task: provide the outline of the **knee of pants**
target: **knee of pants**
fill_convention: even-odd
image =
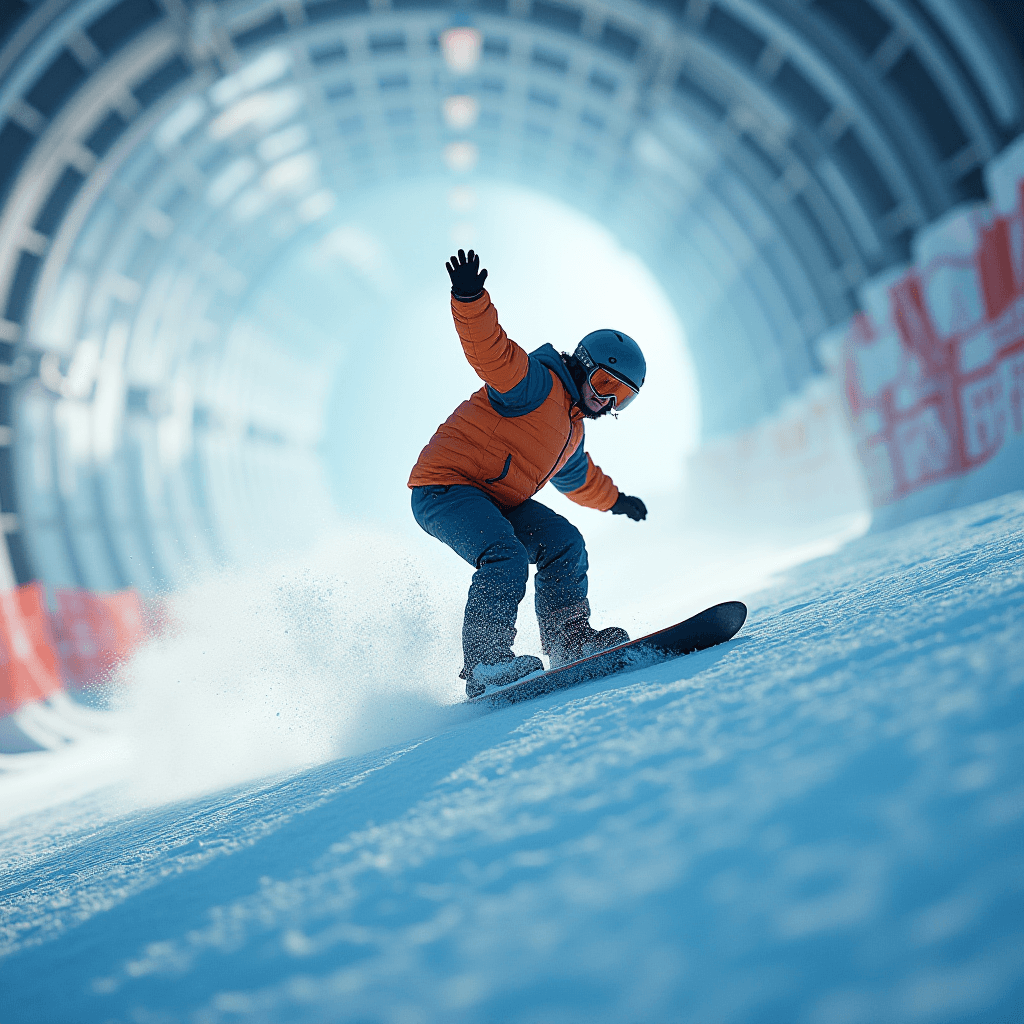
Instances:
[[[555,529],[551,531],[545,539],[543,547],[546,557],[541,558],[543,562],[564,561],[574,564],[579,562],[586,563],[586,552],[584,538],[578,529],[566,520]]]
[[[519,541],[502,539],[489,546],[479,557],[474,582],[492,591],[496,588],[504,593],[515,594],[520,600],[525,593],[529,572],[529,556],[524,546]]]

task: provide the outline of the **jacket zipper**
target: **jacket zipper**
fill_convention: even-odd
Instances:
[[[572,437],[573,425],[571,415],[571,405],[569,416],[570,428],[568,436],[552,468],[534,491],[534,495],[538,493],[554,474],[560,460]]]

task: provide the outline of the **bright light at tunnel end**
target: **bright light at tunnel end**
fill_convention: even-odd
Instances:
[[[700,409],[695,374],[678,314],[650,269],[604,227],[560,201],[529,189],[493,181],[479,175],[376,188],[359,202],[341,201],[324,221],[324,234],[314,247],[296,252],[290,265],[272,286],[278,303],[295,303],[294,281],[305,280],[301,314],[334,323],[339,277],[359,280],[359,292],[386,300],[369,322],[359,315],[340,331],[350,354],[339,366],[339,381],[350,381],[357,366],[361,382],[358,401],[349,386],[339,385],[327,422],[324,456],[340,491],[386,521],[401,520],[408,500],[403,488],[409,469],[440,420],[481,385],[466,362],[452,324],[444,260],[457,248],[477,248],[489,273],[487,286],[509,336],[529,351],[546,343],[569,353],[583,336],[603,326],[625,331],[640,343],[649,365],[641,398],[617,419],[601,420],[588,427],[588,450],[625,490],[649,495],[677,493],[684,485],[687,459],[698,443]],[[561,513],[573,517],[579,511],[550,487],[541,500],[558,503]],[[362,350],[380,353],[379,359],[351,361]],[[376,441],[385,421],[389,443],[383,450]],[[373,451],[373,458],[354,457],[362,450]]]

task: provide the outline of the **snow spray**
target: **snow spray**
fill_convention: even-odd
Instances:
[[[135,797],[147,803],[180,798],[335,757],[367,751],[428,732],[441,719],[444,707],[462,697],[459,687],[461,617],[467,582],[448,565],[444,572],[407,539],[359,527],[341,534],[300,561],[224,572],[200,581],[168,599],[168,627],[123,666],[125,727],[137,753],[131,785]]]

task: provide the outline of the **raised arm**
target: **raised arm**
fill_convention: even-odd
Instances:
[[[470,249],[468,257],[462,249],[446,265],[452,284],[452,310],[454,322],[468,361],[482,380],[501,394],[510,391],[526,377],[529,367],[529,359],[526,351],[508,337],[498,321],[497,312],[483,286],[487,275],[487,270],[480,271],[480,257]]]

